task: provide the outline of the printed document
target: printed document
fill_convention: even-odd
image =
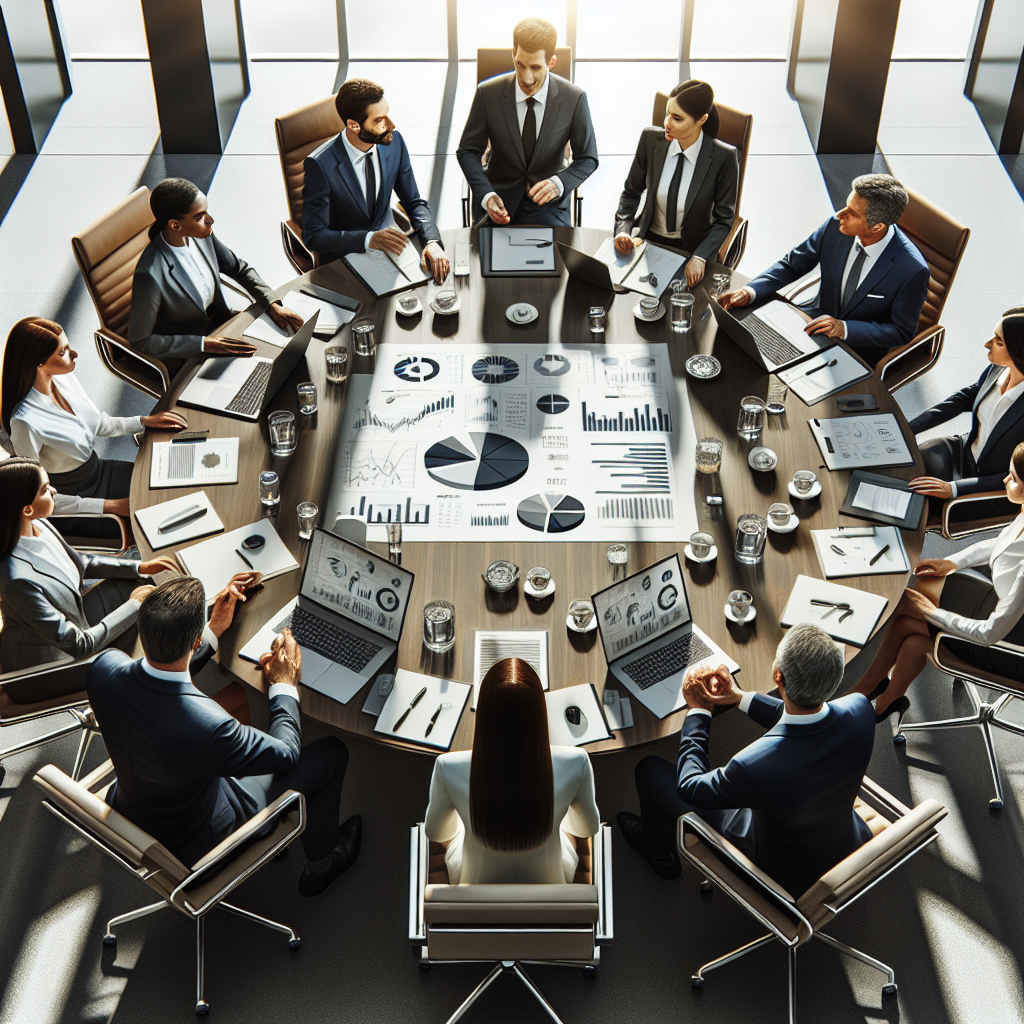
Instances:
[[[862,481],[851,503],[855,507],[875,512],[894,518],[902,519],[906,516],[913,493],[909,491],[884,487]]]

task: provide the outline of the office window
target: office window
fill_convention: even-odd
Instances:
[[[965,0],[902,0],[899,15],[893,53],[894,59],[935,59],[939,58],[966,59],[977,8],[976,3]]]
[[[366,0],[348,0],[346,5],[348,38],[350,57],[357,59],[402,58],[447,58],[447,0],[388,0],[384,3],[371,3]]]
[[[622,0],[577,0],[577,55],[583,58],[678,59],[682,8],[682,0],[636,0],[624,5]]]
[[[278,0],[241,0],[242,19],[247,52],[250,59],[305,60],[337,60],[339,56],[336,0],[305,0],[285,6]]]
[[[558,34],[558,46],[565,45],[567,28],[567,0],[517,0],[501,3],[485,3],[480,0],[459,0],[457,9],[458,19],[458,43],[460,59],[474,59],[478,48],[511,46],[513,26],[525,17],[534,16],[544,18],[554,25]]]
[[[785,59],[788,53],[793,0],[695,0],[690,55],[694,60],[725,59]]]
[[[72,59],[149,59],[140,0],[61,0],[59,7],[64,27],[69,54]]]

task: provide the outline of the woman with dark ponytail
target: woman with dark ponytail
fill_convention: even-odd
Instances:
[[[156,221],[150,229],[150,243],[141,254],[134,273],[128,339],[133,348],[162,361],[178,361],[202,354],[251,356],[256,348],[248,343],[215,335],[216,328],[233,315],[223,295],[220,280],[221,273],[238,282],[255,301],[263,300],[269,306],[268,313],[278,326],[299,328],[302,318],[271,299],[272,291],[256,271],[214,236],[206,197],[193,183],[173,177],[156,184],[149,201]]]
[[[703,81],[689,80],[676,86],[669,95],[663,128],[644,128],[615,213],[615,249],[626,255],[644,239],[690,252],[685,268],[686,281],[691,287],[702,279],[707,265],[717,263],[719,250],[733,225],[738,191],[738,160],[735,148],[716,140],[719,124],[712,87]],[[646,190],[646,199],[638,217],[640,200]]]

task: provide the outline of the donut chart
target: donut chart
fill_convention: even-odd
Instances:
[[[520,502],[517,508],[517,517],[523,525],[538,532],[561,533],[574,529],[583,523],[585,516],[584,506],[579,500],[569,495],[553,492],[545,492],[528,497]]]
[[[437,482],[453,488],[482,491],[503,487],[521,478],[529,469],[529,457],[525,448],[515,440],[493,433],[479,433],[473,432],[462,438],[451,436],[431,446],[424,455],[424,462],[429,476]]]
[[[395,365],[394,370],[395,375],[405,381],[415,383],[429,381],[438,375],[440,368],[439,363],[435,360],[430,358],[409,356],[402,359]]]
[[[516,378],[519,373],[519,364],[513,359],[507,356],[493,355],[480,358],[475,361],[472,367],[472,373],[475,378],[483,383],[492,384],[506,383]]]
[[[539,398],[536,403],[536,407],[542,412],[548,414],[558,414],[564,412],[569,408],[570,402],[565,396],[557,394],[549,394]]]
[[[571,361],[566,357],[559,354],[547,354],[536,359],[534,363],[534,369],[543,376],[560,376],[568,372],[571,368]]]

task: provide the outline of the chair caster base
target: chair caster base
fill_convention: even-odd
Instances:
[[[298,950],[301,946],[301,937],[296,937],[293,939],[288,940],[288,945],[289,949],[294,950]]]
[[[111,933],[108,933],[103,936],[102,941],[103,945],[108,946],[115,946],[117,942],[117,939],[115,935]]]
[[[597,967],[590,965],[583,967],[584,978],[591,980],[597,977]]]
[[[701,893],[707,895],[713,893],[713,886],[711,882],[705,880],[700,883],[700,889]]]
[[[882,989],[882,997],[890,997],[897,994],[897,985],[893,983],[884,985]]]
[[[1001,810],[1003,807],[1003,800],[997,797],[989,800],[989,806],[991,810]]]
[[[905,745],[907,741],[906,735],[902,733],[899,733],[893,736],[893,743],[899,745]]]
[[[700,989],[704,987],[704,979],[697,975],[691,976],[691,983],[692,987],[696,989]]]
[[[204,1000],[199,1000],[196,1005],[195,1012],[197,1016],[206,1016],[209,1011],[209,1004]]]

